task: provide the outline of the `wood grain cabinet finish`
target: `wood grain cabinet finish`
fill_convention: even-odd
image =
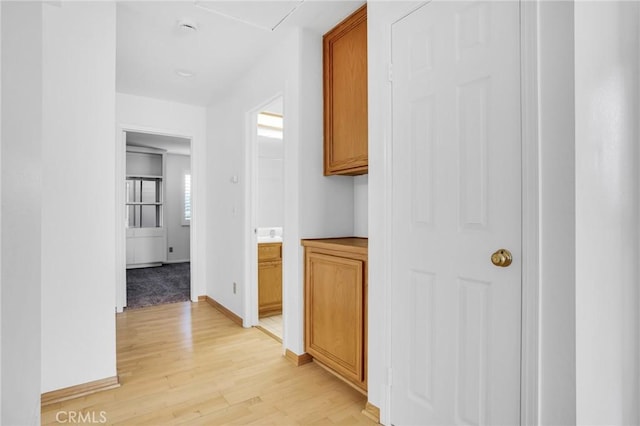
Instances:
[[[359,175],[368,173],[367,65],[367,11],[364,5],[329,32],[323,36],[324,122],[324,175]]]
[[[261,317],[278,314],[282,312],[282,272],[281,243],[260,243],[258,246],[258,295],[259,317]]]
[[[360,238],[345,238],[341,239],[303,240],[305,248],[305,351],[318,361],[358,387],[366,391],[367,387],[366,349],[367,311],[367,240]]]

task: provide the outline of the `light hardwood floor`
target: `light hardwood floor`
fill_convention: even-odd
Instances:
[[[257,329],[242,329],[205,302],[186,302],[133,310],[117,315],[117,340],[118,372],[122,386],[115,389],[44,407],[42,414],[42,424],[58,424],[55,415],[64,420],[69,412],[81,412],[101,421],[101,413],[109,424],[136,425],[226,425],[376,424],[361,414],[367,400],[362,395],[313,363],[297,367],[283,357],[281,344]]]
[[[282,340],[283,332],[283,318],[281,313],[280,315],[276,315],[259,318],[259,326],[276,337]]]

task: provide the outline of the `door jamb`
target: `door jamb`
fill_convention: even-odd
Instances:
[[[257,134],[257,114],[280,97],[284,100],[284,93],[280,91],[245,113],[245,138],[246,142],[245,161],[245,179],[246,183],[245,202],[246,207],[245,212],[245,236],[245,280],[247,284],[243,302],[244,306],[243,326],[248,328],[259,324],[258,303],[258,268],[257,245],[257,235],[255,231],[257,227],[257,175],[258,153],[257,145],[258,141]],[[283,326],[285,322],[286,314],[283,303]]]
[[[522,199],[522,253],[521,362],[521,398],[520,421],[522,425],[538,424],[539,412],[538,394],[539,390],[539,304],[540,271],[539,252],[540,224],[539,206],[540,192],[539,183],[540,171],[538,158],[540,145],[538,130],[539,123],[538,110],[539,103],[538,90],[538,16],[539,0],[520,1],[521,63],[521,87]]]

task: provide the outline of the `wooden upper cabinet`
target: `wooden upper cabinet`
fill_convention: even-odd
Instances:
[[[324,175],[359,175],[368,173],[367,66],[367,33],[366,4],[323,36],[324,111]]]

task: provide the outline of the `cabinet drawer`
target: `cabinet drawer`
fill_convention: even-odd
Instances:
[[[262,243],[258,245],[258,262],[266,261],[277,260],[281,259],[281,243]]]

